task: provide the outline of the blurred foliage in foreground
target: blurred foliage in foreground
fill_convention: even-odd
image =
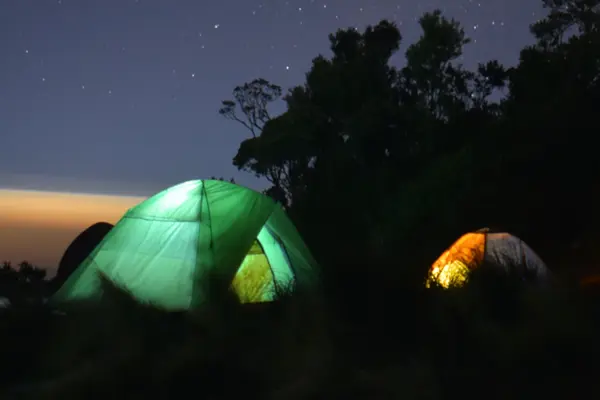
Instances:
[[[350,310],[351,318],[322,297],[282,293],[274,303],[240,304],[232,293],[193,313],[168,313],[135,303],[127,294],[109,286],[102,305],[85,304],[73,305],[64,316],[40,307],[4,310],[0,319],[2,340],[2,398],[63,399],[150,398],[176,398],[191,393],[210,399],[249,398],[296,399],[315,398],[405,398],[426,399],[459,398],[582,398],[595,389],[598,366],[598,295],[564,287],[533,289],[482,269],[463,290],[412,289],[405,287],[382,289],[373,298],[362,298],[364,307]]]

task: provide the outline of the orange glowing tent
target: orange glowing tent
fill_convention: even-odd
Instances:
[[[594,275],[588,276],[582,279],[581,278],[580,284],[582,287],[589,288],[600,288],[600,275],[596,274]]]
[[[485,264],[499,267],[506,271],[514,270],[523,280],[545,281],[551,276],[545,264],[537,254],[525,243],[517,237],[508,233],[491,233],[487,228],[478,231],[466,234],[461,237],[451,246],[434,262],[429,271],[426,282],[427,287],[438,285],[445,288],[464,285],[472,271]]]

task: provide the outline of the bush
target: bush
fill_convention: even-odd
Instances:
[[[433,399],[484,396],[488,398],[578,398],[591,391],[597,369],[597,331],[590,300],[574,289],[558,287],[542,289],[521,285],[514,280],[482,273],[474,275],[467,286],[458,290],[423,289],[419,287],[385,285],[363,287],[349,303],[355,308],[343,314],[342,299],[331,296],[297,293],[283,293],[272,303],[241,304],[233,292],[189,313],[167,312],[137,303],[122,291],[107,286],[104,302],[97,304],[80,304],[69,308],[64,315],[52,314],[47,310],[12,310],[2,317],[4,342],[17,343],[4,349],[14,349],[11,358],[22,362],[20,367],[5,368],[4,374],[21,374],[2,398],[61,399],[102,398],[170,398],[191,393],[214,399],[235,397],[288,399],[321,398],[406,398]],[[365,282],[375,282],[378,277],[366,275]]]

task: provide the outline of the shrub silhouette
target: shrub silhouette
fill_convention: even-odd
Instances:
[[[279,399],[330,398],[421,398],[431,399],[484,396],[492,399],[543,397],[554,398],[579,398],[591,390],[598,367],[597,324],[588,300],[576,289],[563,287],[535,288],[514,280],[492,268],[480,268],[473,273],[467,285],[461,289],[385,286],[369,301],[367,310],[357,309],[351,319],[332,304],[344,301],[322,293],[281,292],[271,303],[243,304],[233,290],[217,296],[203,306],[190,312],[168,312],[138,303],[125,292],[106,282],[102,302],[73,304],[63,309],[65,315],[52,314],[42,309],[11,321],[11,330],[3,329],[5,341],[16,339],[9,332],[22,332],[36,320],[38,336],[47,338],[26,355],[26,363],[41,367],[29,370],[18,385],[13,385],[3,398],[61,399],[106,397],[121,398],[142,397],[167,398],[194,390],[209,398],[266,397]]]

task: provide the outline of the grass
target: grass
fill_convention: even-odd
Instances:
[[[335,299],[326,293],[280,293],[273,303],[242,304],[234,291],[191,313],[168,313],[135,303],[126,293],[107,286],[107,301],[102,304],[80,304],[69,309],[67,315],[57,315],[40,308],[6,310],[0,320],[3,343],[3,389],[0,399],[38,399],[175,398],[191,396],[208,399],[253,398],[286,399],[438,399],[457,398],[516,399],[545,398],[568,399],[587,398],[594,391],[599,370],[599,297],[594,289],[584,292],[574,287],[533,288],[499,276],[475,274],[467,286],[457,291],[393,285],[364,286],[375,278],[364,277],[362,289],[350,303],[364,305],[344,314],[338,305],[346,299]]]

